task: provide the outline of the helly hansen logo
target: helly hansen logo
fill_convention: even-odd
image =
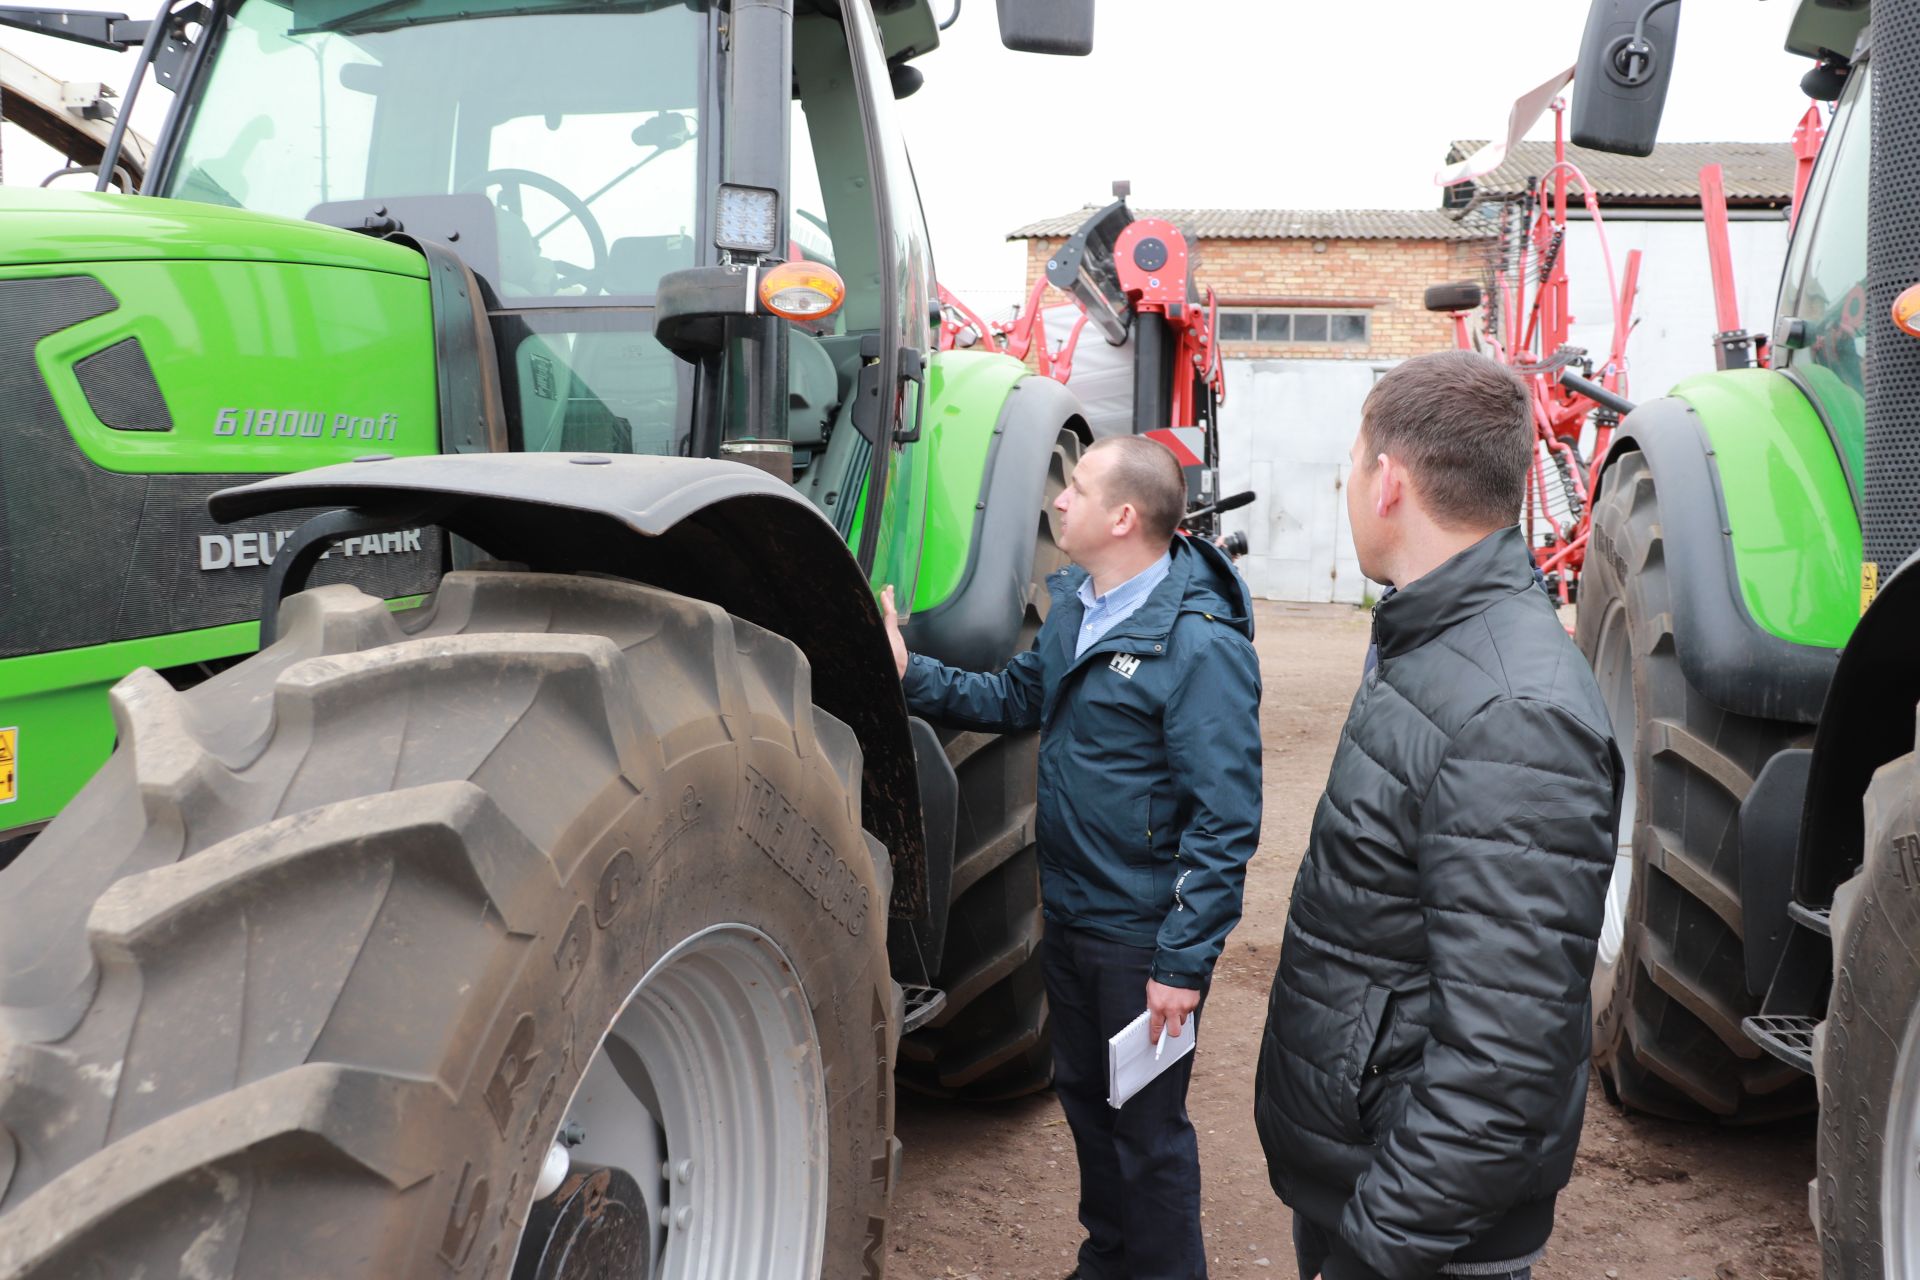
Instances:
[[[1137,670],[1141,661],[1138,656],[1129,654],[1114,654],[1109,668],[1126,678],[1131,679]]]

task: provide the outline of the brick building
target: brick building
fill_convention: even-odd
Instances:
[[[1228,355],[1240,359],[1336,359],[1395,360],[1446,346],[1451,342],[1451,323],[1422,309],[1422,295],[1427,284],[1480,276],[1494,234],[1482,218],[1463,220],[1444,210],[1201,210],[1142,211],[1140,215],[1168,219],[1187,233],[1197,258],[1196,281],[1215,290],[1222,310],[1221,333]],[[1038,221],[1016,230],[1010,238],[1027,240],[1027,287],[1041,276],[1048,258],[1093,210]],[[1068,301],[1049,288],[1048,303]]]

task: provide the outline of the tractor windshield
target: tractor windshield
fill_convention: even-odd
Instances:
[[[684,453],[690,433],[691,380],[687,368],[653,338],[649,304],[662,274],[696,264],[708,157],[706,118],[709,17],[703,0],[630,0],[581,10],[577,0],[243,0],[215,46],[181,141],[159,170],[158,193],[356,228],[389,216],[413,234],[448,242],[491,287],[500,304],[494,323],[515,448],[651,453]]]
[[[699,3],[595,4],[590,12],[568,11],[556,4],[428,0],[244,0],[223,36],[160,194],[321,220],[359,225],[355,202],[395,202],[396,211],[430,209],[462,231],[460,251],[504,300],[651,295],[662,273],[694,264],[701,205],[707,17]]]

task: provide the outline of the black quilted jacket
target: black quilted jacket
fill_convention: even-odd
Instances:
[[[1614,844],[1624,770],[1591,672],[1534,582],[1522,534],[1513,526],[1490,535],[1383,602],[1374,613],[1380,664],[1365,676],[1341,736],[1296,884],[1261,1049],[1254,1110],[1275,1191],[1297,1211],[1340,1235],[1370,1266],[1397,1280],[1534,1254],[1551,1232],[1554,1198],[1570,1176],[1581,1126],[1588,1072],[1591,974]]]

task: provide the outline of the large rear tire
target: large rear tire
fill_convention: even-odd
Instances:
[[[1920,934],[1920,757],[1910,753],[1879,769],[1865,797],[1865,847],[1863,868],[1836,891],[1831,916],[1834,945],[1833,987],[1827,1018],[1816,1032],[1814,1055],[1820,1102],[1815,1214],[1826,1280],[1866,1280],[1920,1276],[1920,960],[1913,947]]]
[[[1628,771],[1619,843],[1593,981],[1595,1061],[1611,1096],[1630,1109],[1674,1118],[1746,1123],[1807,1111],[1814,1101],[1801,1073],[1766,1054],[1741,1031],[1741,1020],[1759,1007],[1746,985],[1739,879],[1739,805],[1772,754],[1806,739],[1811,727],[1737,716],[1713,704],[1690,685],[1680,665],[1673,636],[1672,591],[1686,587],[1670,580],[1655,482],[1642,454],[1630,452],[1613,465],[1593,517],[1594,553],[1586,559],[1576,626],[1578,644],[1595,670]]]
[[[941,735],[961,786],[948,934],[939,972],[930,983],[946,993],[946,1004],[927,1025],[901,1042],[902,1080],[915,1090],[939,1096],[991,1101],[1036,1092],[1052,1083],[1052,1061],[1047,1000],[1040,972],[1042,924],[1036,833],[1038,732],[999,735],[953,732]],[[1063,427],[1052,454],[1020,637],[1020,648],[1029,647],[1051,608],[1046,578],[1068,563],[1059,546],[1054,500],[1065,487],[1082,449],[1078,435]]]
[[[861,753],[849,729],[811,705],[809,666],[789,642],[700,602],[623,581],[499,571],[452,573],[425,607],[398,615],[349,587],[325,586],[288,601],[278,644],[184,695],[137,671],[112,694],[121,745],[97,777],[0,880],[0,1277],[506,1277],[551,1217],[532,1190],[567,1120],[586,1128],[574,1163],[625,1171],[630,1183],[577,1172],[561,1188],[608,1235],[593,1248],[680,1278],[880,1276],[895,1155],[890,1071],[898,1016],[884,948],[889,866],[859,823]]]

